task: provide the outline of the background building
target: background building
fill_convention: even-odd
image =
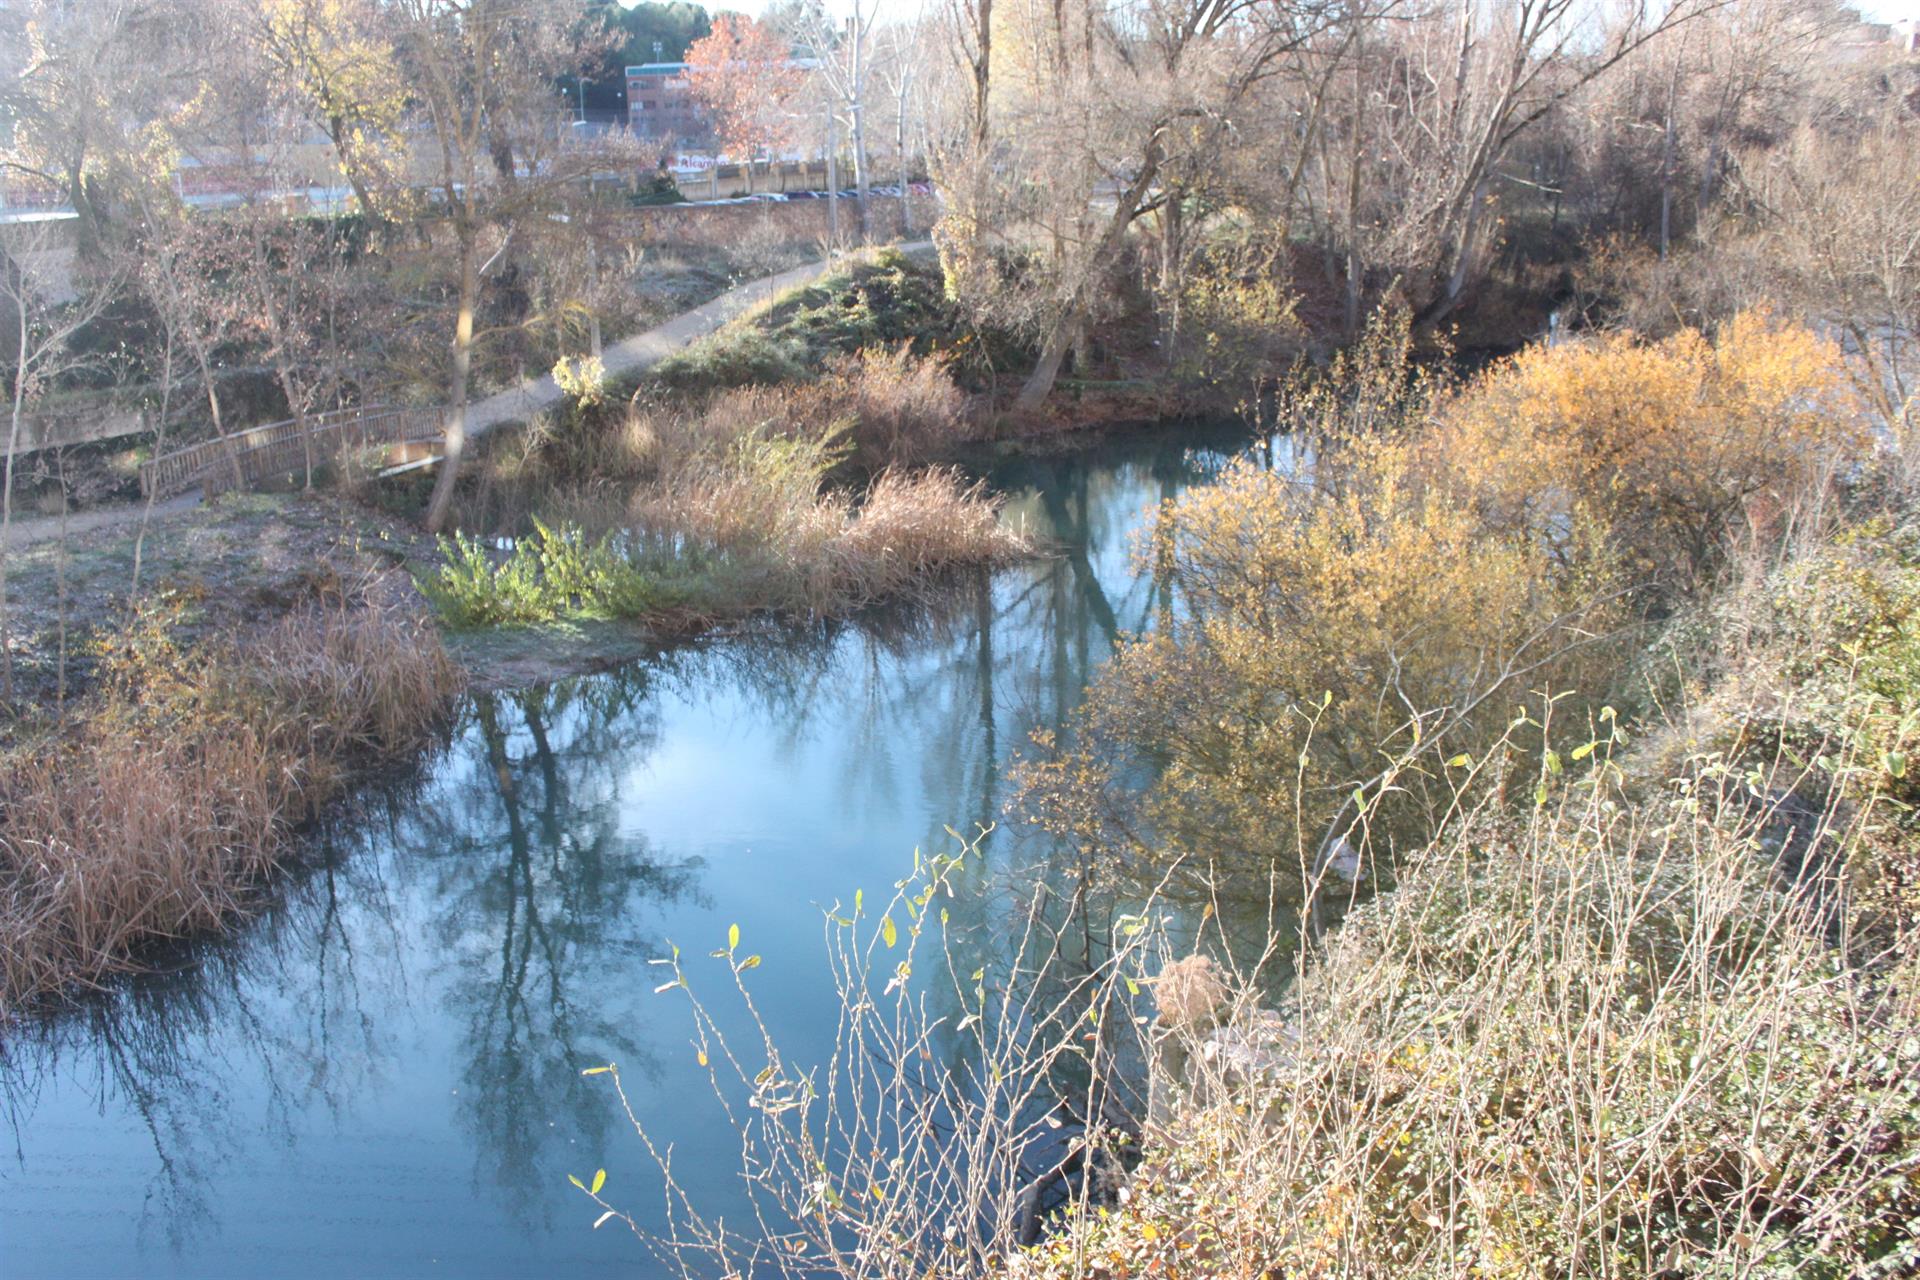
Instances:
[[[692,95],[685,62],[657,62],[626,67],[628,123],[636,136],[659,139],[689,140],[705,137],[709,129],[704,113]]]

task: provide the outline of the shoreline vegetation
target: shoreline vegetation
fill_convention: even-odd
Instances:
[[[247,916],[272,888],[271,877],[298,854],[298,830],[381,768],[415,757],[435,740],[462,680],[433,631],[414,611],[381,604],[345,587],[321,593],[265,627],[223,631],[183,649],[173,632],[186,601],[164,594],[144,605],[101,647],[96,688],[64,717],[8,744],[0,777],[0,849],[4,849],[4,897],[0,897],[0,1011],[11,1014],[142,968],[139,957],[151,948],[216,932]]]
[[[16,594],[34,601],[15,621],[30,640],[17,674],[39,710],[8,721],[0,802],[5,897],[0,912],[0,1009],[20,1013],[139,967],[141,953],[242,920],[296,847],[298,829],[373,770],[422,753],[448,715],[454,693],[516,642],[465,638],[471,632],[618,623],[619,631],[576,643],[562,662],[582,666],[756,619],[840,618],[874,604],[934,592],[959,572],[987,571],[1035,551],[1022,531],[1001,525],[998,498],[939,459],[973,439],[966,399],[937,358],[914,356],[910,342],[870,346],[922,321],[872,294],[912,273],[924,296],[928,275],[896,254],[883,254],[772,304],[763,315],[799,319],[772,342],[822,371],[817,380],[737,381],[735,347],[759,347],[753,316],[617,400],[584,368],[563,408],[493,439],[457,494],[455,532],[436,541],[381,509],[414,505],[405,483],[344,484],[301,497],[245,496],[174,517],[151,533],[116,530],[29,549],[12,568]],[[523,680],[555,675],[551,660],[502,665]],[[146,590],[126,591],[144,549]]]
[[[646,1186],[577,1175],[583,1231],[617,1221],[672,1271],[1123,1280],[1167,1276],[1670,1280],[1920,1275],[1920,34],[1830,0],[1361,4],[957,0],[907,15],[777,4],[755,20],[688,6],[293,0],[19,3],[0,5],[0,112],[8,147],[0,241],[0,364],[10,405],[0,517],[0,1036],[257,913],[321,825],[381,779],[432,766],[468,686],[540,677],[692,637],[862,618],[1045,552],[968,465],[999,450],[1073,448],[1122,422],[1230,416],[1268,446],[1191,485],[1186,459],[1156,468],[1132,602],[1073,643],[1057,622],[1049,728],[1010,751],[992,717],[1014,646],[991,647],[993,590],[977,589],[983,828],[915,861],[887,900],[826,909],[831,1050],[784,1053],[755,1003],[762,962],[728,929],[717,992],[674,947],[655,995],[682,1002],[754,1213],[699,1205],[608,1064],[542,1062],[534,1074],[611,1087],[653,1165]],[[421,407],[426,439],[307,453],[293,487],[68,535],[74,508],[126,494],[145,451],[373,405]],[[607,378],[605,336],[804,259],[831,269],[624,380]],[[677,173],[813,150],[834,191],[671,209]],[[547,370],[565,401],[518,426],[474,406]],[[996,814],[1026,825],[1036,864],[967,875]],[[948,896],[988,890],[991,937],[946,938]],[[712,323],[718,308],[634,339],[616,362]],[[59,520],[57,537],[9,541],[30,505]],[[1071,614],[1066,576],[1030,593]]]
[[[1384,316],[1324,376],[1291,389],[1298,474],[1241,464],[1165,506],[1142,553],[1164,568],[1175,605],[1103,667],[1062,743],[1041,734],[1023,757],[1011,806],[1061,841],[1009,945],[983,968],[928,910],[976,847],[932,854],[877,910],[827,915],[827,944],[845,1020],[819,1089],[770,1041],[765,1072],[719,1040],[715,1119],[743,1092],[782,1120],[738,1126],[744,1166],[772,1243],[734,1242],[690,1205],[670,1241],[642,1226],[620,1191],[587,1192],[661,1258],[688,1272],[748,1266],[763,1246],[817,1258],[885,1257],[896,1268],[1026,1276],[1456,1274],[1463,1256],[1485,1273],[1903,1275],[1920,1255],[1920,1031],[1911,986],[1920,969],[1920,840],[1912,759],[1920,734],[1920,440],[1866,430],[1840,347],[1805,327],[1756,310],[1717,329],[1536,347],[1462,378],[1414,362],[1406,316]],[[702,1044],[738,1017],[766,1037],[731,941],[718,991],[674,968]],[[1112,917],[1109,951],[1084,963],[1062,960],[1048,885],[1075,884],[1079,911]],[[1016,1153],[1044,1139],[1041,1115],[1073,1117],[1075,1137],[1051,1175],[1033,1180]],[[965,1017],[955,1026],[911,997],[901,976],[919,966],[952,978]],[[820,1116],[863,1117],[887,1138],[822,1159]],[[1265,942],[1231,936],[1224,903],[1267,903]],[[964,1259],[938,1223],[983,1220],[993,1253]],[[957,1039],[968,1086],[940,1067]]]

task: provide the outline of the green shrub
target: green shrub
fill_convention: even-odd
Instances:
[[[804,345],[792,335],[771,335],[757,328],[744,326],[726,328],[657,363],[652,374],[660,385],[678,391],[700,391],[739,386],[770,384],[804,380],[808,375]]]
[[[969,326],[945,294],[939,270],[895,251],[884,251],[782,295],[760,312],[741,318],[712,336],[654,366],[655,381],[674,390],[705,390],[811,380],[836,360],[873,348],[902,349],[919,358],[937,357],[953,371],[970,378],[1021,362],[1029,354],[1005,334],[980,332]]]
[[[462,533],[441,540],[443,563],[434,575],[419,580],[420,589],[447,624],[460,628],[543,621],[552,617],[546,608],[546,593],[538,578],[537,558],[523,555],[519,546],[499,565],[482,541]]]

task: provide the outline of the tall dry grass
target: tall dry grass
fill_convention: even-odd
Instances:
[[[1920,1049],[1911,1008],[1879,961],[1851,956],[1847,868],[1882,813],[1864,796],[1802,811],[1718,758],[1702,756],[1642,803],[1630,801],[1604,748],[1590,767],[1555,775],[1549,800],[1516,817],[1490,807],[1458,813],[1388,894],[1352,914],[1323,953],[1305,952],[1280,1035],[1256,1024],[1257,987],[1243,973],[1226,1029],[1194,1037],[1195,1070],[1171,1125],[1150,1136],[1146,1157],[1111,1212],[1069,1217],[1062,1233],[1015,1270],[1029,1276],[1080,1276],[1096,1265],[1220,1275],[1487,1276],[1867,1276],[1911,1273],[1920,1190]],[[1793,868],[1778,856],[1782,831],[1806,856]],[[1263,1040],[1257,1060],[1231,1049]]]
[[[817,615],[840,612],[919,587],[950,568],[999,564],[1028,550],[1023,536],[998,524],[998,504],[984,489],[943,466],[904,471],[893,463],[935,456],[970,436],[965,399],[938,361],[918,358],[904,347],[838,358],[816,382],[738,386],[692,401],[639,396],[622,411],[538,428],[516,451],[495,458],[482,493],[463,512],[462,524],[516,535],[518,545],[506,556],[470,540],[448,547],[444,566],[422,587],[454,625],[541,621],[571,614],[632,617],[683,628],[759,613]]]
[[[213,642],[190,654],[173,647],[164,622],[136,619],[108,656],[109,678],[97,701],[42,739],[17,749],[0,776],[0,1014],[138,967],[143,949],[215,930],[246,910],[285,855],[291,830],[344,789],[359,765],[416,749],[428,740],[459,678],[431,628],[389,610],[336,604],[291,617],[260,634]]]
[[[635,527],[657,539],[672,538],[701,557],[729,565],[724,612],[835,613],[908,592],[953,568],[1000,565],[1027,552],[1026,538],[998,521],[999,503],[980,486],[945,468],[882,472],[863,493],[819,488],[820,456],[782,441],[762,441],[686,468],[674,481],[635,501],[630,511]]]

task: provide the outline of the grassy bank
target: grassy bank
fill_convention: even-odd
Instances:
[[[170,517],[142,540],[136,527],[101,529],[17,551],[10,569],[13,702],[0,722],[0,1010],[11,1013],[139,968],[154,947],[220,929],[259,903],[275,869],[295,854],[297,829],[366,776],[417,756],[442,721],[460,679],[398,563],[432,545],[339,501],[319,497],[244,497]]]
[[[449,625],[461,628],[585,619],[635,619],[676,635],[753,615],[831,616],[926,587],[950,569],[998,564],[1027,550],[1023,538],[997,524],[997,500],[937,461],[977,437],[977,420],[945,354],[912,337],[935,305],[938,278],[896,254],[882,254],[818,285],[804,288],[661,365],[636,389],[581,385],[565,409],[490,447],[465,483],[456,514],[461,531],[444,546],[443,564],[420,583]]]
[[[1910,1274],[1920,1257],[1920,1008],[1914,1004],[1920,841],[1911,753],[1920,743],[1920,567],[1910,498],[1899,499],[1905,518],[1855,517],[1769,563],[1754,563],[1663,628],[1644,656],[1660,707],[1576,721],[1564,755],[1543,748],[1545,703],[1491,742],[1486,762],[1451,770],[1455,806],[1397,859],[1390,889],[1348,914],[1288,993],[1284,1040],[1256,1024],[1261,984],[1249,969],[1231,973],[1200,1020],[1162,1018],[1152,1037],[1193,1048],[1254,1041],[1273,1047],[1264,1070],[1191,1074],[1169,1125],[1152,1133],[1120,1203],[1080,1218],[1011,1269],[1018,1275],[1298,1274],[1874,1277]],[[1471,774],[1494,772],[1513,800]]]
[[[162,595],[101,640],[95,689],[34,729],[17,728],[0,773],[0,1011],[13,1011],[139,967],[145,950],[219,929],[248,911],[290,850],[293,832],[373,767],[404,759],[428,744],[459,680],[432,630],[404,612],[348,597],[317,600],[262,628],[225,632],[183,648],[173,634],[182,599]]]
[[[1306,409],[1318,456],[1311,486],[1244,472],[1170,511],[1158,547],[1189,605],[1188,621],[1127,647],[1095,687],[1076,745],[1031,771],[1027,801],[1121,884],[1166,876],[1170,851],[1212,892],[1261,892],[1297,911],[1303,938],[1276,1031],[1262,967],[1275,961],[1208,944],[1224,980],[1199,1014],[1163,1002],[1152,1042],[1181,1045],[1209,1065],[1185,1072],[1118,1206],[1063,1218],[1061,1235],[1013,1268],[1021,1274],[1716,1275],[1904,1275],[1920,1256],[1920,1007],[1913,1002],[1920,839],[1909,760],[1920,735],[1920,585],[1913,454],[1864,432],[1837,351],[1805,329],[1749,314],[1717,331],[1530,351],[1455,389],[1410,378],[1391,340],[1358,353]],[[1163,764],[1144,790],[1120,775],[1141,757]]]
[[[1218,368],[1170,364],[1158,348],[1156,326],[1142,299],[1121,288],[1112,297],[1118,310],[1090,331],[1081,362],[1040,412],[1015,421],[1001,411],[1037,357],[1031,341],[1015,327],[978,322],[949,296],[939,264],[933,257],[882,250],[784,295],[658,366],[653,376],[659,386],[697,394],[747,386],[802,387],[844,375],[851,361],[884,353],[895,361],[922,367],[956,389],[962,409],[959,429],[920,443],[940,456],[963,444],[987,440],[1003,441],[1175,417],[1234,412],[1254,383],[1226,383]],[[890,452],[858,432],[859,462],[915,461],[919,454]],[[1216,350],[1213,365],[1234,363]]]

